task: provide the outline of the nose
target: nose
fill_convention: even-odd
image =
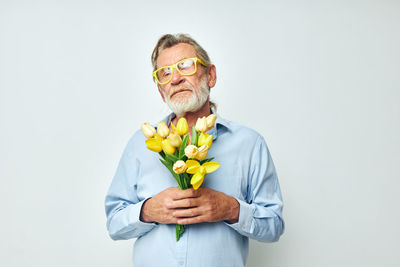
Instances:
[[[172,71],[174,72],[172,74],[171,85],[177,85],[183,82],[183,80],[184,80],[182,75],[174,68]]]

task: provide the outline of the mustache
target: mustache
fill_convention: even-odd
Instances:
[[[186,86],[178,85],[178,86],[171,88],[171,89],[168,96],[170,97],[176,93],[182,91],[189,91],[193,92],[195,90],[190,86]]]

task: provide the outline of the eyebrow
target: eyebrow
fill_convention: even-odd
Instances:
[[[196,56],[188,57],[183,57],[176,61],[175,63],[167,65],[165,65],[155,68],[158,69],[164,67],[170,66],[175,64],[180,61],[184,59],[197,57],[197,54]]]

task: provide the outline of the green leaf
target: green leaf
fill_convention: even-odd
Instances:
[[[160,159],[159,159],[169,170],[171,168],[172,169],[173,164],[170,162],[166,160]]]
[[[182,187],[181,189],[183,190],[186,189],[186,184],[183,174],[179,174],[179,176]]]
[[[179,188],[182,189],[183,187],[183,183],[182,185],[181,180],[179,176],[179,175],[174,172],[171,164],[168,162],[161,159],[160,160],[167,168],[171,173],[174,178],[178,184]]]
[[[191,179],[192,178],[188,175],[190,174],[184,173],[183,174],[183,179],[185,184],[185,188],[183,189],[187,189],[191,187],[190,181]]]
[[[208,158],[201,161],[200,162],[201,165],[214,159],[214,157],[210,158]]]
[[[193,145],[197,146],[198,134],[195,128],[195,125],[193,125],[192,130],[192,145]]]
[[[169,169],[171,173],[177,182],[180,189],[184,188],[183,187],[181,180],[178,173],[177,175],[173,170],[171,167],[170,169]]]
[[[174,163],[179,160],[178,157],[177,157],[174,155],[170,154],[166,154],[165,157],[165,159],[169,161]]]
[[[184,174],[180,174],[180,179],[182,186],[183,191],[185,189],[187,189],[187,186],[186,181],[184,177]]]
[[[180,238],[183,234],[185,230],[185,226],[183,225],[176,224],[176,241],[179,241]]]
[[[179,150],[179,159],[182,159],[185,154],[185,151],[184,151],[187,146],[189,135],[190,134],[186,134],[183,139]]]

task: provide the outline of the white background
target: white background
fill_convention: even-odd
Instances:
[[[36,266],[44,267],[131,266],[132,240],[114,242],[107,236],[103,202],[123,149],[130,137],[143,121],[156,122],[168,113],[151,78],[150,54],[158,38],[165,33],[189,32],[209,53],[217,68],[218,80],[211,97],[219,104],[219,115],[257,129],[266,139],[277,167],[285,204],[284,211],[286,231],[278,243],[268,244],[251,242],[248,266],[300,267],[359,266],[399,266],[400,220],[399,208],[400,118],[400,5],[399,1],[211,1],[116,1],[1,1],[0,5],[0,189],[1,213],[0,228],[0,265],[9,267]]]

